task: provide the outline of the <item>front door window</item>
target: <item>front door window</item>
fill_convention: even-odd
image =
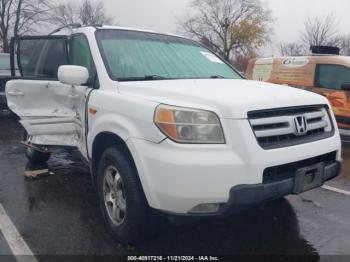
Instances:
[[[59,37],[43,38],[29,37],[21,39],[18,44],[18,54],[19,66],[21,73],[22,77],[27,78],[34,79],[38,79],[57,80],[57,76],[58,68],[62,65],[67,65],[68,61],[67,42],[66,37]]]

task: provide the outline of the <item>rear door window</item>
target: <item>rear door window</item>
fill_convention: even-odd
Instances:
[[[323,88],[338,90],[341,90],[342,85],[346,83],[350,83],[350,68],[345,66],[337,65],[319,64],[317,68],[317,79],[316,79],[318,87]]]

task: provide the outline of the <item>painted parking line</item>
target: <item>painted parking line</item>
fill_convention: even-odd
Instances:
[[[36,258],[35,257],[30,249],[7,214],[5,210],[1,204],[0,205],[0,229],[6,241],[12,252],[16,257],[17,261],[22,261],[37,262]]]
[[[350,130],[344,129],[339,128],[339,133],[342,135],[346,136],[350,136]]]
[[[348,191],[347,191],[333,187],[329,186],[324,185],[326,186],[323,186],[322,188],[327,190],[330,191],[345,195],[350,196],[350,192]]]

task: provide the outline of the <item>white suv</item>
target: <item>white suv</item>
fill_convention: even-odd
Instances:
[[[338,176],[341,164],[341,146],[340,137],[330,105],[326,98],[306,91],[259,82],[244,80],[233,68],[207,49],[194,41],[181,37],[118,27],[99,26],[75,28],[68,34],[58,33],[54,35],[17,38],[13,43],[13,57],[17,56],[21,78],[8,82],[6,89],[9,108],[18,115],[28,134],[28,159],[33,162],[47,161],[52,150],[57,147],[76,147],[91,166],[92,181],[96,185],[102,212],[108,228],[119,241],[126,243],[134,243],[147,236],[160,213],[183,216],[210,216],[228,214],[268,200],[299,193],[322,186],[324,182]]]

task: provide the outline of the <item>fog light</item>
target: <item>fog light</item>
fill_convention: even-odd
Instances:
[[[221,204],[217,203],[219,204],[201,204],[193,208],[189,213],[196,214],[214,213],[216,213],[220,210]]]

